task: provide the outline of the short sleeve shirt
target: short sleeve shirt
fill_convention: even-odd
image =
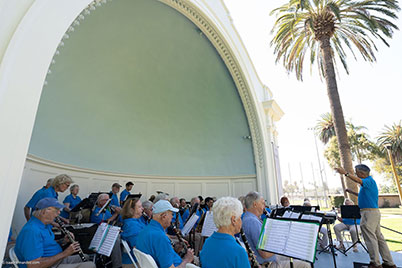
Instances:
[[[161,268],[169,268],[172,264],[177,267],[182,261],[179,255],[174,251],[170,241],[163,228],[160,223],[152,219],[151,221],[142,231],[137,238],[136,244],[136,248],[141,251],[152,256],[157,264]]]
[[[215,232],[208,238],[207,238],[200,254],[200,259],[203,268],[249,268],[250,264],[248,260],[248,256],[244,248],[237,243],[234,237],[228,234]]]
[[[132,248],[136,246],[137,237],[138,235],[146,225],[139,219],[134,218],[130,218],[128,219],[124,219],[123,222],[121,237],[123,240],[127,241],[131,249]],[[127,253],[123,253],[122,256],[122,260],[123,264],[131,264],[131,261],[128,256]]]
[[[35,209],[35,206],[37,202],[38,202],[41,195],[46,189],[45,187],[40,188],[42,189],[37,190],[31,198],[26,205],[26,207],[28,207],[32,209]]]
[[[113,206],[115,206],[120,207],[120,206],[119,202],[118,197],[117,195],[113,193],[112,197],[111,198],[112,200],[110,204]]]
[[[72,209],[81,202],[81,198],[78,196],[74,197],[71,193],[70,195],[67,195],[64,200],[63,203],[70,203],[69,208]],[[65,218],[68,218],[69,216],[68,212],[67,212],[63,210],[61,213],[61,216]]]
[[[276,256],[275,255],[267,259],[262,258],[259,254],[257,249],[257,245],[259,240],[260,234],[262,227],[262,223],[260,219],[255,215],[247,211],[243,214],[243,217],[242,222],[243,220],[242,226],[247,239],[250,246],[254,252],[257,258],[257,260],[260,264],[266,262],[272,262],[276,260]]]
[[[370,176],[366,177],[368,178],[362,179],[362,184],[358,196],[358,204],[361,209],[364,208],[378,208],[378,190],[377,185],[373,178]]]
[[[121,202],[125,201],[126,197],[131,193],[125,189],[121,192],[120,196],[120,200]]]
[[[105,209],[102,213],[97,216],[96,215],[100,210],[101,209],[100,207],[96,207],[94,211],[92,213],[90,219],[92,223],[95,223],[100,224],[102,222],[107,221],[110,217],[111,219],[112,215],[108,209]]]
[[[33,216],[24,226],[18,236],[16,241],[15,252],[17,256],[20,261],[30,261],[42,257],[50,257],[58,254],[63,251],[59,244],[55,241],[55,237],[50,224],[44,225],[40,220]]]

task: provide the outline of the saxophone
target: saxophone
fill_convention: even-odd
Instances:
[[[63,222],[58,215],[55,219],[55,221],[59,224],[60,228],[59,228],[63,234],[67,236],[71,243],[75,243],[76,242],[73,238],[70,233],[66,228]],[[79,248],[78,253],[80,257],[83,262],[87,262],[87,260],[81,248]]]
[[[249,259],[250,259],[251,264],[251,268],[260,268],[260,266],[256,258],[256,256],[250,246],[248,242],[245,234],[243,228],[240,229],[240,234],[247,251]]]

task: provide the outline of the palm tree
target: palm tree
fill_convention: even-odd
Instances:
[[[318,120],[316,125],[314,129],[315,129],[315,133],[319,138],[322,143],[327,144],[332,137],[336,136],[334,125],[334,124],[331,113],[326,113],[321,115],[321,120]]]
[[[366,61],[372,62],[376,60],[374,53],[377,49],[372,37],[378,38],[388,45],[385,38],[392,38],[393,30],[399,28],[388,19],[397,19],[395,12],[400,9],[396,0],[367,0],[363,1],[355,0],[290,0],[287,4],[275,9],[270,13],[278,16],[272,31],[275,35],[271,42],[274,47],[277,62],[283,59],[283,63],[288,72],[295,71],[297,79],[302,80],[303,64],[306,56],[310,59],[311,65],[316,61],[318,65],[319,72],[325,79],[336,135],[338,141],[342,166],[349,172],[353,172],[352,160],[343,113],[338,91],[335,70],[335,56],[336,54],[348,74],[349,73],[346,60],[347,54],[344,48],[346,46],[355,57],[354,50],[358,51]],[[348,187],[356,191],[358,186],[351,180],[347,180]]]
[[[378,143],[381,148],[387,149],[390,162],[393,172],[395,180],[395,183],[398,189],[400,200],[402,203],[402,192],[395,165],[394,161],[398,163],[402,162],[402,126],[400,121],[399,124],[395,124],[391,127],[385,126],[385,130],[378,138]]]

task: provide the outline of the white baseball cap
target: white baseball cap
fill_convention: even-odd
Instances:
[[[153,213],[156,214],[164,212],[169,210],[176,213],[177,211],[178,213],[179,209],[173,207],[169,201],[165,200],[160,200],[154,204],[153,207]]]

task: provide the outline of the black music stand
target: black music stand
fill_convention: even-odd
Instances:
[[[359,219],[361,218],[359,206],[355,205],[351,205],[345,206],[346,205],[341,205],[340,210],[341,208],[341,216],[342,218],[353,219],[357,235],[357,241],[355,242],[348,248],[344,251],[345,255],[347,251],[348,251],[353,247],[359,243],[360,244],[361,244],[365,251],[368,253],[368,251],[360,239],[359,231],[357,227],[357,219]]]
[[[293,212],[302,213],[306,212],[310,212],[319,211],[320,210],[320,206],[305,206],[295,205],[291,205],[290,207]]]
[[[122,201],[122,207],[124,206],[125,202],[129,200],[129,199],[133,199],[136,198],[140,199],[142,195],[143,194],[139,193],[137,194],[130,194],[126,196],[125,200]]]

